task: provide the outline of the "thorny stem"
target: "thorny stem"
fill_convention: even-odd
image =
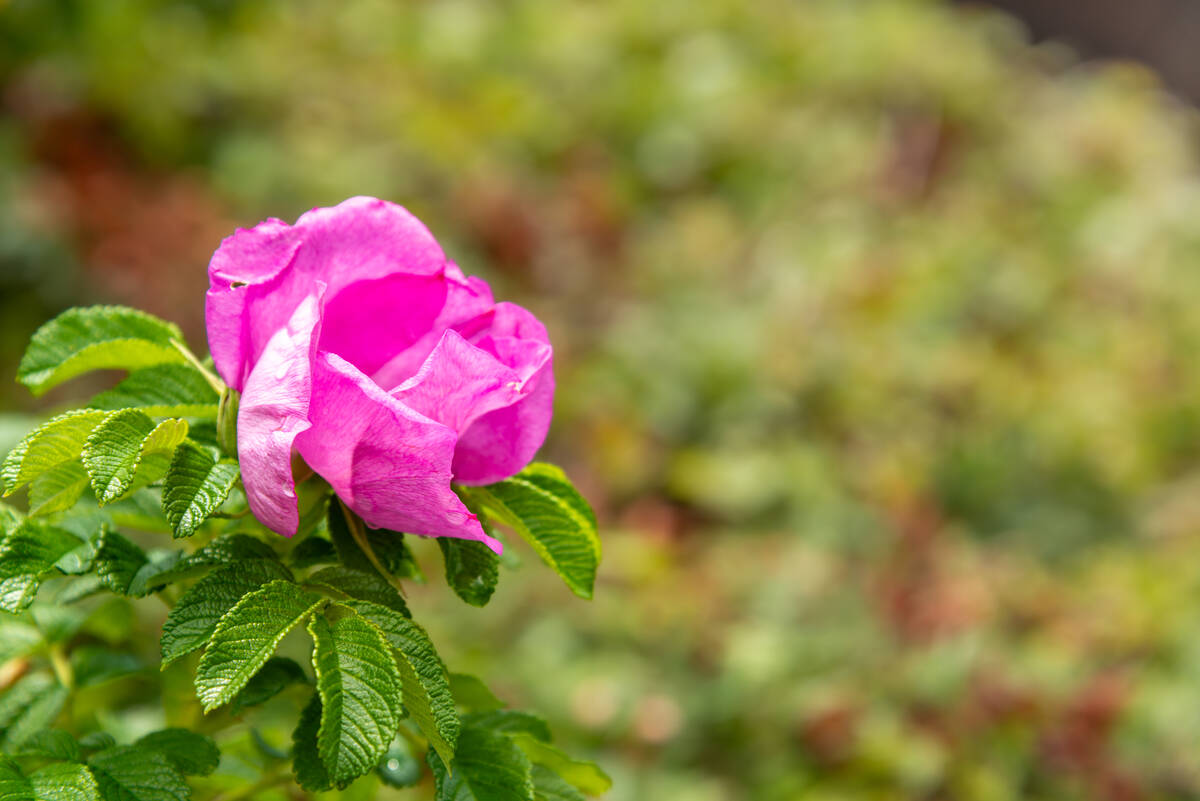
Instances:
[[[171,339],[171,343],[195,369],[197,369],[214,390],[220,395],[225,392],[226,386],[217,376],[207,369],[194,353],[191,352],[184,343],[176,339]]]
[[[376,569],[402,596],[407,596],[400,581],[385,567],[374,551],[366,535],[362,520],[347,507],[339,497],[338,502],[341,507],[352,537]]]

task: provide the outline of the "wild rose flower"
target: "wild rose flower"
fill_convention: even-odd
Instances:
[[[551,419],[554,388],[552,352],[544,326],[527,310],[509,303],[495,303],[485,281],[463,275],[420,221],[399,206],[371,198],[352,198],[333,208],[313,209],[291,226],[273,218],[225,239],[210,263],[206,315],[209,344],[217,370],[228,385],[242,392],[238,421],[238,452],[246,492],[253,514],[272,530],[291,537],[298,528],[298,508],[292,472],[294,452],[331,485],[339,497],[370,525],[417,534],[479,540],[501,550],[451,489],[451,483],[487,484],[507,478],[525,467],[543,442]]]

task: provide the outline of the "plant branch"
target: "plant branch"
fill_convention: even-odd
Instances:
[[[220,396],[226,391],[226,386],[223,381],[205,367],[195,354],[191,352],[184,343],[176,339],[171,339],[171,343],[184,357],[205,379]]]

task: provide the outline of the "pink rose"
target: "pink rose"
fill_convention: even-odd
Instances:
[[[554,388],[551,347],[544,326],[527,310],[509,303],[494,303],[488,285],[450,263],[426,227],[400,206],[370,198],[352,198],[333,208],[314,208],[291,226],[273,218],[225,239],[210,263],[206,311],[208,339],[216,368],[228,385],[242,392],[238,422],[238,451],[246,494],[255,517],[275,531],[291,537],[298,528],[298,509],[292,472],[293,453],[298,453],[368,525],[418,534],[478,540],[501,550],[451,489],[451,482],[487,485],[515,474],[529,462],[543,442],[551,419]]]

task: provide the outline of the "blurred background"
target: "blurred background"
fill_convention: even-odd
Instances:
[[[234,228],[371,193],[417,212],[458,262],[546,320],[557,348],[558,414],[545,457],[563,464],[599,510],[606,551],[595,602],[577,602],[527,548],[487,609],[473,611],[431,582],[411,599],[453,667],[478,672],[508,701],[547,713],[564,747],[597,758],[616,780],[610,801],[841,799],[1200,799],[1200,124],[1183,97],[1200,97],[1197,2],[1009,3],[1027,22],[990,7],[919,0],[338,1],[8,0],[0,3],[0,373],[11,377],[31,331],[64,306],[105,301],[140,306],[181,324],[201,347],[208,256]],[[82,381],[37,401],[8,379],[0,383],[0,447],[7,448],[35,417],[84,395]]]

